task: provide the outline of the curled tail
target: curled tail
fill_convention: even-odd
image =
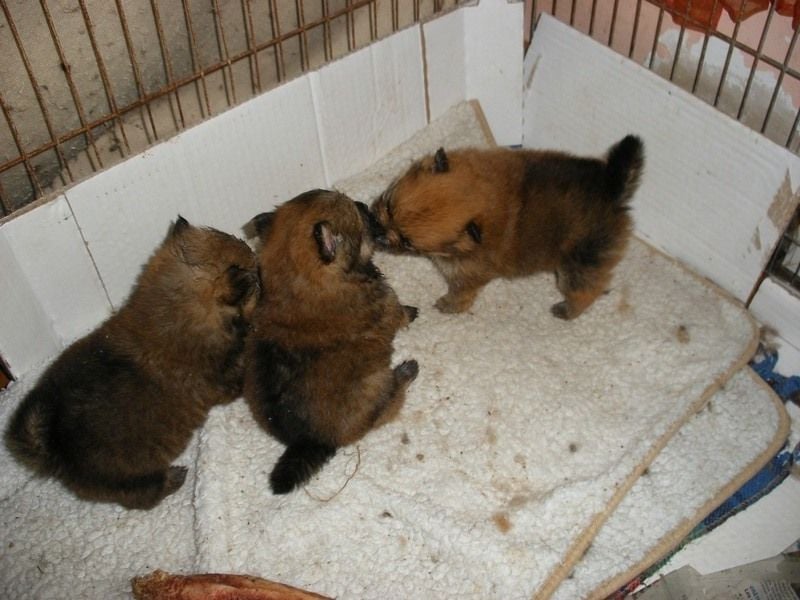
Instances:
[[[628,135],[609,149],[606,167],[606,189],[614,204],[618,206],[625,206],[629,201],[637,189],[644,163],[644,148],[641,139],[633,135]]]
[[[37,401],[36,396],[28,396],[17,409],[11,419],[5,434],[5,443],[12,454],[21,462],[33,470],[43,474],[49,474],[54,470],[53,461],[46,443],[51,425],[50,415],[43,404]]]
[[[270,485],[274,494],[287,494],[310,479],[329,459],[335,455],[336,448],[330,445],[304,440],[290,445],[279,459],[270,476]]]

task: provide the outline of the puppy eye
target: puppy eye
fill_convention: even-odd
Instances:
[[[250,271],[242,268],[237,265],[232,265],[226,270],[229,286],[229,290],[227,296],[227,302],[232,305],[238,304],[254,290],[257,290],[259,286],[259,279],[256,273]]]
[[[413,244],[411,243],[409,239],[404,236],[403,234],[399,234],[400,243],[405,250],[414,250]]]
[[[468,235],[472,238],[474,242],[479,244],[482,239],[482,232],[480,226],[474,221],[470,221],[465,228]]]

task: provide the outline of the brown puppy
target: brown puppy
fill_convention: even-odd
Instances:
[[[337,448],[356,442],[370,430],[392,419],[401,407],[407,386],[418,375],[417,361],[409,360],[391,369],[394,334],[416,317],[416,308],[402,306],[371,260],[373,252],[372,228],[377,225],[366,206],[333,191],[313,190],[294,198],[270,213],[259,214],[252,222],[262,242],[259,257],[263,296],[253,316],[253,333],[248,342],[245,395],[255,417],[268,432],[288,447],[270,475],[271,490],[278,494],[287,493],[308,480],[335,454]]]
[[[257,300],[258,282],[255,256],[244,242],[217,230],[194,227],[179,216],[164,241],[144,267],[127,302],[94,332],[70,345],[45,372],[14,414],[6,433],[6,444],[19,460],[41,475],[57,477],[78,496],[87,500],[116,502],[128,508],[149,509],[183,485],[187,468],[169,465],[186,447],[194,430],[203,423],[211,406],[231,401],[241,394],[244,368],[243,351],[248,317]]]
[[[553,271],[565,300],[552,306],[553,315],[567,320],[577,317],[605,291],[613,269],[623,255],[632,227],[627,205],[637,187],[644,160],[642,143],[636,136],[627,136],[609,150],[606,159],[582,158],[556,152],[502,149],[453,151],[447,155],[441,147],[434,156],[423,158],[391,185],[373,205],[373,212],[387,231],[377,242],[388,249],[422,254],[431,258],[448,283],[448,292],[435,303],[439,311],[456,313],[469,310],[481,288],[493,278],[526,276],[540,271]]]

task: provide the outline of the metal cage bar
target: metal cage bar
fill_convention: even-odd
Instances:
[[[7,27],[0,29],[0,40],[11,53],[11,61],[0,61],[0,81],[14,82],[15,90],[0,89],[0,170],[0,217],[4,217],[43,196],[118,161],[201,120],[312,68],[397,30],[457,6],[460,0],[225,0],[197,0],[165,3],[158,0],[140,0],[142,5],[116,0],[110,4],[76,0],[57,3],[41,0],[36,4],[42,11],[20,9],[23,3],[0,0]],[[65,19],[81,30],[84,47],[76,51],[76,41],[61,31]],[[83,73],[97,73],[98,84],[89,90]],[[57,99],[48,87],[55,80],[64,93]],[[151,34],[144,43],[133,34],[143,30],[143,23]],[[30,58],[34,49],[40,58],[35,64]],[[37,35],[23,35],[18,24],[28,33],[35,31]],[[22,80],[25,94],[16,89]],[[55,66],[61,75],[52,74]]]

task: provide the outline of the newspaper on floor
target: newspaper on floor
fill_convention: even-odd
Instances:
[[[703,575],[688,565],[668,574],[633,596],[637,600],[800,600],[800,539],[788,549],[775,557],[717,572]]]

